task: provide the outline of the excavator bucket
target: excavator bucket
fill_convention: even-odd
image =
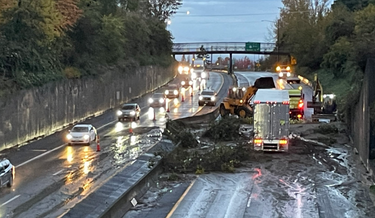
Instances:
[[[254,83],[254,87],[258,88],[259,89],[269,89],[276,88],[273,77],[260,77],[262,78],[258,78]]]

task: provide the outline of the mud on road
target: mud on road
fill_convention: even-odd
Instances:
[[[371,194],[368,187],[373,184],[363,165],[359,162],[359,156],[353,152],[353,148],[345,132],[345,126],[341,123],[333,123],[328,125],[312,124],[299,124],[291,125],[291,145],[288,153],[268,153],[251,151],[251,158],[233,173],[219,173],[213,172],[201,175],[185,175],[180,184],[184,184],[187,178],[196,181],[193,187],[183,201],[195,201],[193,205],[206,205],[205,208],[184,208],[179,215],[183,217],[205,217],[215,215],[216,212],[219,218],[229,211],[237,211],[236,217],[248,217],[249,213],[253,217],[328,217],[374,217],[375,209]],[[141,217],[147,214],[151,214],[164,206],[164,193],[173,192],[180,182],[169,182],[161,179],[160,186],[149,191],[136,207],[124,217]],[[227,196],[231,199],[240,186],[245,196],[243,200],[234,197],[236,204],[210,196],[211,201],[207,203],[207,193],[220,193],[216,196]],[[233,210],[230,205],[240,205],[243,210]],[[181,203],[175,212],[177,215],[182,206],[187,204]],[[228,188],[228,181],[232,181],[230,185],[237,188]],[[194,192],[194,187],[202,192]],[[217,183],[223,181],[222,185]],[[206,202],[197,202],[201,200]]]

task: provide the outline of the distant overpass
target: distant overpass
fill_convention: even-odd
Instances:
[[[201,53],[201,45],[205,49],[207,54],[230,54],[230,68],[231,74],[233,72],[232,59],[232,54],[249,54],[272,55],[279,55],[288,56],[289,60],[291,57],[290,52],[274,51],[277,50],[275,43],[248,42],[247,42],[197,42],[193,43],[173,43],[172,54],[174,58],[176,54],[177,55],[182,55],[197,54]]]

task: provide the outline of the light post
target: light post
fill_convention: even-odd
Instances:
[[[278,19],[277,22],[277,40],[276,44],[277,50],[277,62],[279,62],[279,47],[280,33],[279,34],[280,28],[280,19]],[[260,20],[263,22],[268,22],[275,23],[274,21],[268,20]]]

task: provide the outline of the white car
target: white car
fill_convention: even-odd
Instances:
[[[68,145],[79,144],[85,144],[89,145],[92,143],[90,142],[95,142],[97,137],[97,131],[95,127],[94,127],[90,124],[76,124],[70,131],[69,129],[69,134],[66,136],[68,141]]]
[[[212,90],[206,89],[207,90],[203,90],[199,95],[199,100],[198,102],[199,106],[203,106],[204,104],[209,105],[215,106],[217,101],[217,94],[216,92]]]
[[[132,121],[135,120],[139,120],[140,118],[141,109],[139,105],[136,103],[127,103],[122,105],[121,109],[117,111],[118,122],[119,121],[125,120],[127,119]]]

